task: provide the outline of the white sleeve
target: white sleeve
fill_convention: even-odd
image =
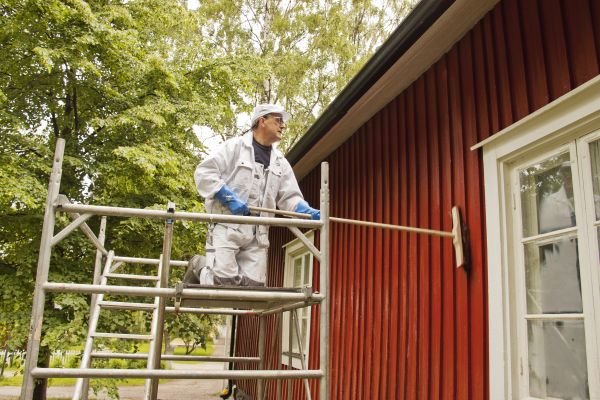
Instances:
[[[303,200],[303,196],[294,173],[288,161],[284,159],[282,167],[282,174],[280,182],[280,187],[276,199],[278,209],[289,211],[294,211],[299,202]]]
[[[220,190],[225,183],[224,177],[226,176],[229,169],[229,164],[234,155],[235,145],[234,140],[228,140],[201,162],[197,167],[194,174],[194,178],[198,192],[203,198],[211,198]]]

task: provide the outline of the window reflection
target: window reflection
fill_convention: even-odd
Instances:
[[[580,272],[578,258],[577,241],[576,237],[561,237],[551,242],[540,245],[533,243],[525,246],[526,268],[527,312],[531,314],[552,313],[583,313],[582,302]]]
[[[587,376],[585,337],[583,321],[529,321],[528,325],[529,357],[529,391],[531,396],[544,399],[559,399],[582,400],[590,398]]]
[[[543,161],[520,172],[520,181],[521,201],[523,217],[523,235],[527,237],[575,226],[576,222],[573,191],[572,176],[568,153],[564,153]]]

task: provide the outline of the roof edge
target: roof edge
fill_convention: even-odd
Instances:
[[[369,89],[374,84],[378,81],[393,64],[420,38],[456,0],[421,0],[390,36],[373,55],[354,78],[349,82],[334,100],[319,117],[295,146],[287,153],[286,157],[293,166],[316,144],[318,140],[330,130]]]

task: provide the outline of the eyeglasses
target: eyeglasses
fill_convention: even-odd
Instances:
[[[283,125],[285,122],[281,116],[275,116],[267,114],[267,115],[264,116],[265,120],[267,118],[271,118],[275,120],[279,125]]]

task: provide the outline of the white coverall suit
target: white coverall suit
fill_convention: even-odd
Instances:
[[[231,214],[228,208],[220,203],[214,196],[225,184],[243,201],[252,206],[292,211],[303,198],[291,166],[280,151],[273,147],[271,152],[269,169],[264,170],[262,164],[255,162],[252,131],[244,135],[227,140],[219,149],[209,156],[197,166],[194,176],[199,194],[205,198],[206,212],[217,214]],[[206,266],[200,276],[200,285],[211,285],[264,286],[266,278],[267,254],[269,244],[268,235],[269,227],[240,224],[219,223],[209,226],[206,247]],[[260,212],[260,216],[273,217],[272,213]]]

